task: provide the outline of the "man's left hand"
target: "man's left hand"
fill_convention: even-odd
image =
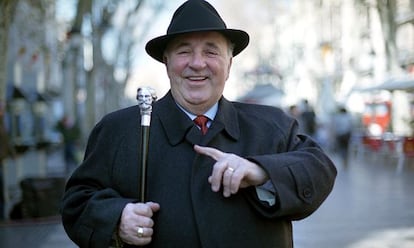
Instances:
[[[266,172],[258,165],[237,155],[230,153],[225,153],[217,149],[210,147],[206,147],[195,145],[194,149],[197,153],[208,156],[214,159],[216,162],[213,167],[212,175],[207,179],[211,185],[212,190],[217,193],[220,189],[221,185],[223,186],[223,193],[224,197],[228,197],[232,194],[236,194],[240,188],[245,188],[249,186],[257,186],[266,182],[269,178]]]

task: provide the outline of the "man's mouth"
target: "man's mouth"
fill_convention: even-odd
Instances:
[[[192,81],[202,81],[207,79],[207,77],[203,76],[191,76],[193,77],[188,77],[186,78]]]

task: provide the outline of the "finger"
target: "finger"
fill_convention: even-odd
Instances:
[[[137,226],[146,227],[151,227],[155,224],[154,223],[151,217],[152,217],[152,211],[148,206],[147,208],[149,209],[149,213],[144,213],[146,212],[142,210],[146,208],[141,208],[138,204],[134,204],[130,203],[131,204],[127,204],[127,205],[122,213],[121,219],[120,226],[123,229],[134,229],[134,226],[139,225]],[[140,205],[144,205],[146,204],[142,204]]]
[[[145,233],[145,228],[140,226],[137,228],[137,230],[136,235],[137,233],[138,238],[142,238],[146,236]]]
[[[138,245],[143,245],[147,244],[151,242],[153,233],[153,229],[151,228],[144,227],[138,226],[136,229],[134,238],[138,241],[134,243]]]
[[[236,194],[240,188],[242,180],[244,176],[244,174],[243,169],[239,167],[236,171],[235,169],[232,174],[230,184],[229,183],[229,188],[230,194]]]
[[[141,218],[140,217],[136,223],[140,226],[143,227],[152,227],[154,226],[154,222],[151,218],[147,217],[142,217]]]
[[[227,167],[224,172],[223,175],[222,186],[223,184],[223,195],[224,197],[228,197],[230,196],[232,192],[231,193],[232,183],[232,178],[234,173],[234,169],[231,167]]]
[[[219,161],[214,164],[211,176],[209,179],[209,181],[211,184],[212,189],[214,192],[218,192],[220,189],[222,182],[225,170],[226,170],[228,166],[226,161]]]
[[[150,207],[153,213],[158,211],[160,209],[160,205],[158,203],[152,202],[147,202],[146,204]]]
[[[153,228],[138,226],[136,229],[136,234],[139,238],[150,237],[153,235]]]
[[[217,149],[210,147],[205,147],[197,145],[194,145],[194,149],[197,153],[208,156],[212,158],[217,161],[225,154],[221,151]]]
[[[141,246],[149,244],[152,240],[152,237],[151,236],[145,237],[147,236],[143,237],[140,237],[136,236],[133,238],[133,242],[130,242],[130,244],[134,245]]]
[[[153,213],[152,206],[154,205],[147,203],[137,203],[133,204],[133,212],[136,214],[141,216],[152,217]],[[153,207],[156,209],[156,206]]]

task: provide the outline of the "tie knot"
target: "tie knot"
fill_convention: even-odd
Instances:
[[[203,115],[201,115],[197,116],[194,120],[194,123],[198,126],[199,126],[203,135],[206,134],[208,129],[207,125],[208,119],[209,121],[208,117],[207,117]]]

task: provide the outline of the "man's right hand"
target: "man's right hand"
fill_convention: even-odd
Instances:
[[[152,219],[153,214],[160,209],[160,205],[158,203],[149,202],[145,203],[128,203],[123,210],[121,215],[118,233],[123,242],[128,244],[141,246],[149,244],[152,240],[154,222]],[[140,229],[140,231],[137,230]]]

